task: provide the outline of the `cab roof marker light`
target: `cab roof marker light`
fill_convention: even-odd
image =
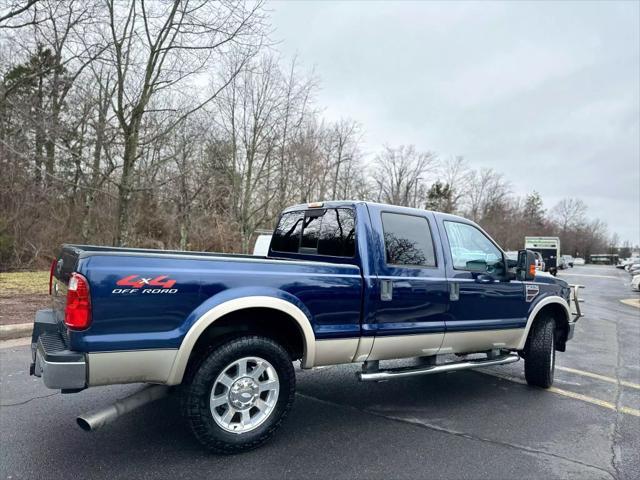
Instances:
[[[324,202],[311,202],[313,203],[308,203],[308,208],[320,208],[322,207]]]

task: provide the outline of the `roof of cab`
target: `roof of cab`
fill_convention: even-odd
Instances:
[[[313,208],[328,208],[351,207],[360,204],[366,205],[373,210],[382,210],[408,214],[422,214],[425,212],[429,212],[440,218],[461,221],[468,223],[474,223],[466,218],[451,214],[409,207],[373,202],[358,200],[335,200],[331,201],[304,203],[291,206],[283,210],[283,213],[294,211],[305,210]],[[317,206],[309,206],[315,204]]]

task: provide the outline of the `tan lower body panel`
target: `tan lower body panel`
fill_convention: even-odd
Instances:
[[[352,362],[358,348],[359,338],[349,338],[347,339],[337,339],[317,340],[315,344],[316,351],[315,356],[314,366],[322,366],[348,363]]]
[[[87,355],[88,367],[88,382],[89,386],[107,385],[111,384],[144,382],[161,384],[166,383],[178,350],[168,349],[162,350],[147,350],[92,353]]]
[[[422,334],[395,336],[379,336],[375,337],[371,352],[367,360],[381,360],[405,358],[424,356],[429,356],[437,354],[443,341],[444,333],[435,333],[433,334]]]
[[[358,347],[353,359],[353,362],[362,362],[366,361],[370,354],[374,341],[374,337],[363,337],[359,338]]]
[[[500,330],[466,331],[464,332],[449,332],[445,334],[443,342],[439,354],[473,352],[500,348],[513,349],[517,348],[520,341],[525,332],[525,329],[502,329]]]

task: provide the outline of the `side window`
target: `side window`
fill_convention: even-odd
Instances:
[[[445,221],[444,223],[449,243],[454,268],[462,270],[468,269],[467,262],[480,261],[485,262],[489,265],[494,264],[502,259],[502,255],[499,249],[479,230],[471,225],[457,222]]]
[[[329,209],[323,217],[318,246],[318,254],[322,255],[346,257],[353,257],[355,254],[355,214],[353,210],[349,209]]]
[[[426,218],[417,216],[391,213],[382,213],[382,218],[385,248],[386,252],[386,263],[392,265],[401,265],[435,267],[436,263],[434,247],[429,224]]]
[[[328,256],[351,257],[355,256],[355,212],[351,209],[342,208],[338,209],[313,210],[284,213],[274,232],[271,244],[271,249],[278,252],[315,254]]]
[[[300,237],[302,230],[302,225],[304,218],[304,214],[303,210],[298,212],[291,212],[283,214],[274,232],[271,243],[272,250],[282,252],[297,253],[300,245]]]

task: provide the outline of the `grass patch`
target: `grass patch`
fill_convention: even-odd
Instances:
[[[0,273],[0,295],[31,294],[48,294],[49,286],[49,271],[37,271],[33,272],[22,272]]]

